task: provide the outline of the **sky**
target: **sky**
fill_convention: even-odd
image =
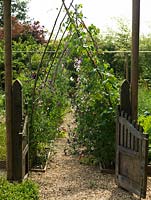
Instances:
[[[74,4],[82,4],[83,6],[83,13],[86,18],[85,21],[88,26],[92,23],[103,31],[106,31],[106,28],[109,27],[113,29],[116,29],[116,22],[115,18],[117,18],[121,17],[125,19],[130,23],[130,28],[131,26],[132,10],[132,0],[74,0]],[[62,1],[60,0],[30,0],[29,7],[29,16],[32,18],[41,22],[41,25],[44,25],[48,30],[50,32],[54,23],[55,20],[58,12],[57,8],[60,8]],[[140,26],[140,30],[141,34],[146,34],[150,32],[151,32],[151,11],[150,13],[151,5],[151,0],[141,0],[141,5]],[[71,1],[72,0],[66,0],[66,2],[68,6]],[[63,15],[60,18],[61,21],[61,18]]]

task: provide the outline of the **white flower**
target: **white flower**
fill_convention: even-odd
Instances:
[[[74,81],[73,77],[70,77],[70,81]]]

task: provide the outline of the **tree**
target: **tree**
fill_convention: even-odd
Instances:
[[[29,35],[32,35],[33,37],[37,42],[38,43],[45,43],[45,35],[46,31],[44,30],[44,26],[41,26],[39,21],[33,21],[28,19],[30,19],[27,15],[28,8],[28,4],[30,0],[13,0],[11,1],[12,13],[12,39],[14,40],[18,40],[19,37],[22,37],[23,41],[27,39]],[[3,1],[0,1],[0,39],[2,40],[4,37],[4,29],[3,24],[4,26],[3,11]]]
[[[33,36],[33,37],[37,43],[41,43],[42,44],[46,42],[45,38],[45,34],[46,32],[44,26],[41,26],[39,21],[36,21],[28,23],[23,23],[19,21],[16,17],[12,17],[12,39],[16,41],[20,38],[22,38],[22,40],[28,40],[28,35]],[[4,28],[2,27],[0,27],[0,40],[3,40],[4,38]]]
[[[124,54],[124,51],[131,51],[131,34],[129,26],[129,23],[122,18],[118,18],[120,19],[117,19],[118,30],[115,35],[115,38],[116,50],[121,51],[121,53],[115,54],[114,62],[115,61],[118,65],[117,66],[117,71],[119,75],[122,71],[122,73],[126,79],[130,81],[130,73],[131,59],[130,54],[126,52]],[[122,52],[123,50],[123,54]]]
[[[114,74],[115,72],[116,76],[123,77],[124,79],[123,75],[127,77],[127,79],[129,74],[130,60],[130,54],[125,51],[131,51],[131,36],[130,32],[129,25],[123,18],[117,18],[116,21],[117,25],[117,29],[116,31],[109,28],[107,34],[101,36],[100,39],[101,43],[101,47],[103,51],[108,51],[108,53],[101,54],[106,63],[109,63],[110,67],[114,69]]]
[[[12,15],[18,19],[18,20],[24,22],[22,21],[26,21],[28,17],[27,18],[28,4],[29,0],[12,0],[12,4],[11,2],[12,6],[11,5],[12,9]],[[3,1],[0,1],[0,27],[3,27],[4,23],[3,14]]]

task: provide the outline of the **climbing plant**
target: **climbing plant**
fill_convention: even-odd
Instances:
[[[14,78],[18,78],[22,81],[24,89],[24,99],[28,108],[30,135],[30,155],[31,165],[35,164],[39,157],[43,160],[42,152],[44,148],[49,146],[52,141],[58,136],[58,128],[62,121],[66,109],[70,107],[70,101],[75,111],[75,115],[77,123],[76,136],[78,142],[85,151],[82,153],[91,157],[96,163],[100,163],[104,167],[109,167],[114,165],[114,161],[115,151],[114,147],[115,143],[114,137],[115,131],[115,112],[118,101],[118,88],[117,81],[109,64],[105,61],[102,55],[102,50],[99,33],[101,32],[93,25],[87,27],[84,21],[84,17],[82,11],[82,5],[78,5],[74,6],[72,0],[68,8],[63,0],[48,40],[43,43],[37,42],[36,38],[30,33],[25,37],[20,37],[13,42],[14,55]],[[60,15],[64,8],[65,11],[64,16],[58,27],[57,33],[52,37]],[[31,56],[24,54],[23,51],[29,51]]]
[[[115,110],[118,100],[117,80],[113,74],[113,71],[101,56],[102,50],[99,44],[99,30],[93,25],[87,27],[84,22],[84,18],[81,10],[82,5],[73,6],[72,1],[68,8],[64,1],[63,1],[49,38],[47,42],[43,47],[43,53],[40,57],[36,57],[39,64],[30,66],[30,68],[25,77],[23,74],[22,79],[25,83],[25,97],[28,103],[28,112],[30,116],[30,145],[31,159],[32,165],[38,159],[40,152],[42,146],[46,147],[48,145],[58,136],[58,128],[61,122],[66,109],[70,104],[70,98],[75,111],[75,115],[77,123],[77,128],[76,133],[78,142],[85,148],[85,154],[93,157],[96,163],[100,163],[103,167],[109,167],[114,165],[114,161],[115,151],[114,147],[115,143],[114,137],[115,131]],[[63,19],[60,24],[56,37],[52,39],[53,32],[58,18],[64,6],[66,12]],[[46,56],[46,51],[53,50],[52,54]],[[58,34],[61,33],[61,36],[58,40]],[[33,54],[33,59],[37,55]]]
[[[77,125],[76,133],[78,142],[83,146],[85,150],[83,153],[90,156],[92,162],[92,156],[95,163],[99,163],[103,167],[114,167],[115,149],[115,123],[116,107],[118,103],[118,82],[108,64],[104,62],[103,58],[101,55],[101,49],[96,41],[99,41],[99,30],[93,25],[86,27],[83,20],[83,16],[81,12],[77,10],[81,8],[79,5],[78,9],[74,10],[75,12],[67,12],[69,16],[69,20],[73,23],[68,29],[73,33],[73,38],[70,42],[69,46],[70,48],[70,52],[67,56],[66,66],[68,71],[69,78],[70,92],[70,96],[72,99],[73,106],[75,110]]]

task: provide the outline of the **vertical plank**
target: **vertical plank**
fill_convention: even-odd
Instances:
[[[125,125],[123,123],[122,128],[122,144],[120,145],[124,146],[125,142]]]
[[[115,173],[115,178],[117,185],[118,183],[118,177],[120,165],[119,158],[119,152],[120,138],[121,124],[119,122],[120,110],[120,106],[118,106],[117,110],[116,125],[116,158]]]
[[[136,144],[137,142],[136,147],[136,152],[139,152],[139,146],[140,140],[141,139],[137,138],[137,140]]]
[[[26,156],[26,162],[25,166],[26,165],[25,167],[26,171],[25,169],[25,174],[28,174],[29,172],[29,131],[28,120],[27,123],[27,138],[28,150]],[[28,118],[27,117],[27,119],[28,119]]]
[[[136,147],[136,138],[137,137],[133,136],[133,150],[135,153],[136,149],[135,151]]]
[[[141,183],[140,187],[141,185],[141,196],[144,198],[146,198],[147,180],[147,170],[148,154],[148,135],[146,134],[144,134],[144,139],[142,141],[142,150],[141,148],[142,152],[141,150],[142,155],[141,166],[140,165],[141,169],[141,176],[142,178]]]
[[[16,80],[13,85],[12,89],[13,107],[13,123],[12,127],[13,135],[13,180],[21,180],[22,178],[22,135],[19,135],[22,129],[22,114],[23,116],[22,111],[22,85],[20,81]]]
[[[131,147],[131,141],[130,143],[131,139],[131,134],[129,130],[128,131],[128,136],[127,141],[128,139],[127,144],[127,148],[130,149]]]
[[[28,117],[27,114],[24,121],[24,125],[23,130],[21,134],[22,134],[22,178],[23,178],[28,176],[29,168],[29,137],[28,133],[29,133],[28,121]]]
[[[125,133],[125,137],[124,140],[125,142],[124,145],[126,149],[128,145],[128,129],[126,127]]]
[[[122,126],[120,122],[118,125],[118,145],[121,145],[121,139],[122,135],[121,137],[122,131],[121,130]]]
[[[135,149],[134,148],[134,137],[132,133],[131,134],[131,139],[130,144],[131,142],[131,150]]]

